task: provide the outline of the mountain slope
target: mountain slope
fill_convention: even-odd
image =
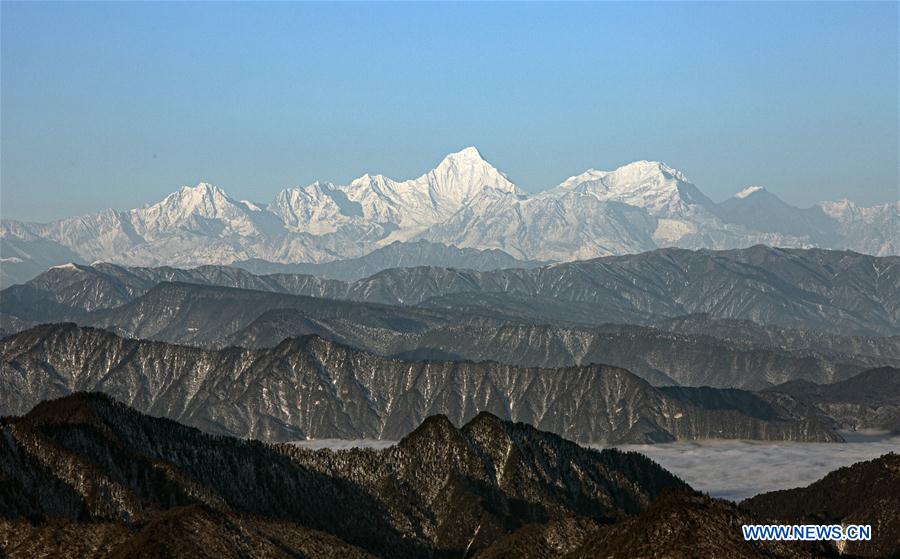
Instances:
[[[833,246],[839,239],[833,219],[824,212],[821,207],[816,206],[806,209],[800,209],[789,205],[763,187],[754,186],[747,188],[718,205],[718,214],[729,223],[739,224],[760,232],[773,232],[800,238],[807,238],[811,244],[822,246]]]
[[[760,438],[774,440],[842,440],[812,409],[795,404],[789,409],[758,395],[743,391],[674,392],[658,389],[625,370],[599,365],[559,369],[519,368],[493,362],[403,362],[367,354],[315,337],[288,340],[267,351],[232,348],[216,351],[121,338],[100,330],[79,328],[71,324],[41,326],[0,340],[0,414],[22,413],[38,401],[84,390],[100,390],[143,411],[177,420],[210,432],[275,441],[327,438],[395,440],[407,434],[428,415],[445,414],[455,423],[464,423],[484,411],[588,443],[650,442],[705,438]]]
[[[882,367],[864,371],[848,379],[830,384],[819,384],[808,381],[795,380],[770,388],[769,392],[788,395],[804,404],[814,406],[824,414],[834,419],[841,429],[856,430],[874,429],[895,432],[900,431],[900,368],[892,367]]]
[[[198,345],[217,345],[248,325],[265,311],[298,311],[306,318],[324,322],[342,330],[366,330],[377,329],[403,333],[423,331],[462,318],[462,314],[424,309],[348,301],[254,290],[204,286],[187,283],[160,283],[142,296],[123,306],[96,312],[86,316],[81,322],[135,337]]]
[[[751,515],[728,502],[680,492],[669,492],[656,500],[644,514],[610,526],[602,527],[585,536],[584,543],[564,557],[568,559],[589,559],[597,556],[618,559],[664,557],[723,557],[747,559],[766,557],[829,557],[838,555],[826,544],[812,544],[773,542],[748,542],[743,539],[739,526],[757,521]]]
[[[38,545],[56,525],[47,519],[113,524],[120,530],[105,534],[109,552],[135,548],[159,552],[151,546],[163,544],[174,550],[209,544],[233,552],[234,547],[294,547],[298,542],[314,549],[334,542],[333,556],[364,556],[360,549],[381,557],[461,556],[480,549],[523,524],[576,515],[604,523],[641,512],[666,488],[688,489],[685,484],[640,454],[585,449],[551,434],[481,414],[459,430],[441,416],[430,417],[396,446],[380,451],[313,451],[207,435],[170,421],[144,416],[99,394],[80,394],[39,405],[22,418],[2,418],[0,517],[37,520]],[[187,541],[165,541],[183,534]],[[206,526],[212,533],[197,532]]]
[[[790,489],[761,494],[741,502],[741,507],[761,517],[784,523],[851,524],[869,524],[873,527],[871,541],[841,542],[840,551],[849,555],[881,557],[894,557],[900,554],[900,517],[897,513],[900,508],[900,455],[891,453],[873,460],[858,463],[832,472],[820,480],[804,488]]]

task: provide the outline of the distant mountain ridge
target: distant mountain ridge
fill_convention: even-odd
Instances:
[[[841,430],[874,430],[894,432],[900,432],[900,369],[893,367],[882,367],[868,370],[849,379],[829,384],[819,384],[807,381],[795,380],[771,388],[768,392],[786,394],[795,400],[816,406],[820,411],[833,419]]]
[[[657,388],[624,369],[600,365],[552,369],[514,366],[493,362],[405,362],[373,355],[313,336],[286,340],[273,349],[253,350],[232,347],[216,351],[119,337],[101,330],[64,324],[40,326],[0,340],[0,415],[21,414],[40,401],[80,391],[102,391],[145,412],[177,420],[212,433],[274,441],[327,438],[396,440],[407,435],[428,415],[441,414],[460,425],[484,411],[586,443],[640,443],[713,438],[733,438],[805,441],[841,441],[841,437],[810,404],[740,390]]]
[[[423,240],[404,242],[397,241],[359,257],[320,263],[290,264],[275,263],[257,259],[232,262],[231,266],[241,268],[256,274],[302,274],[348,282],[357,281],[388,269],[428,266],[433,267],[447,267],[480,271],[486,271],[509,268],[532,268],[547,264],[547,262],[517,259],[498,249],[481,250],[468,248],[462,249],[438,243],[433,243]]]
[[[716,319],[751,320],[763,325],[823,331],[843,335],[897,335],[900,331],[900,257],[881,257],[817,249],[776,249],[758,246],[730,251],[663,249],[642,254],[608,257],[539,267],[478,271],[433,267],[395,268],[349,283],[303,275],[279,274],[258,276],[236,268],[210,266],[187,270],[172,268],[129,268],[101,263],[92,267],[72,265],[51,269],[28,283],[0,290],[0,312],[37,323],[79,318],[80,313],[130,304],[160,282],[183,282],[417,308],[421,311],[478,315],[541,324],[597,325],[612,323],[650,324],[675,317],[701,313]]]
[[[182,188],[153,205],[125,211],[110,210],[44,224],[5,220],[0,225],[0,251],[4,285],[29,279],[42,267],[74,260],[87,263],[99,260],[136,266],[225,264],[253,260],[287,264],[318,263],[359,257],[394,242],[422,239],[460,248],[497,249],[523,260],[564,261],[647,251],[662,247],[728,249],[760,244],[778,246],[847,249],[877,255],[896,255],[900,249],[900,201],[863,209],[848,201],[826,202],[805,210],[790,206],[762,189],[749,189],[719,205],[711,201],[679,171],[659,162],[637,161],[607,172],[591,169],[537,195],[526,196],[505,175],[483,159],[477,149],[470,147],[447,156],[432,170],[415,179],[398,181],[379,175],[365,175],[343,186],[325,182],[283,190],[267,206],[231,198],[222,189],[206,183]]]
[[[323,299],[297,295],[184,283],[161,283],[131,302],[115,308],[70,316],[78,324],[98,326],[124,336],[211,348],[238,346],[252,349],[275,348],[285,339],[313,334],[358,349],[407,361],[494,361],[522,367],[563,367],[601,363],[625,368],[657,386],[673,384],[758,389],[793,380],[828,382],[845,379],[867,368],[889,365],[900,366],[900,337],[881,338],[831,336],[814,332],[767,328],[742,322],[735,325],[711,318],[704,319],[706,330],[725,330],[725,339],[708,333],[669,332],[667,322],[658,327],[615,324],[579,325],[533,323],[523,316],[484,308],[462,311]],[[41,322],[65,319],[67,312],[34,299],[30,309],[43,308],[51,311]],[[10,333],[28,328],[29,322],[8,325]],[[760,331],[764,332],[737,342],[733,338]]]

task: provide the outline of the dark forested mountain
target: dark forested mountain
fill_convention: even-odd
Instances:
[[[42,404],[23,417],[0,419],[0,551],[6,556],[49,555],[132,556],[148,553],[153,556],[200,551],[203,556],[234,556],[242,550],[268,556],[352,557],[461,557],[472,555],[525,524],[577,516],[602,525],[639,514],[666,489],[690,490],[685,484],[640,454],[589,450],[523,424],[512,424],[483,413],[458,430],[443,416],[430,417],[395,446],[384,450],[315,451],[207,435],[171,421],[144,416],[99,394],[80,394]]]
[[[815,406],[823,413],[834,419],[841,429],[855,430],[866,429],[887,430],[900,433],[900,369],[891,367],[883,367],[865,371],[849,379],[831,384],[818,384],[807,381],[793,381],[771,388],[768,392],[786,394],[800,402]]]
[[[105,265],[89,268],[74,266],[56,268],[23,286],[15,286],[0,293],[0,310],[24,320],[43,321],[73,318],[85,310],[114,307],[129,302],[161,281],[178,281],[340,299],[471,312],[472,308],[537,323],[572,323],[595,325],[613,322],[645,324],[694,313],[704,313],[713,318],[750,320],[762,324],[814,330],[849,335],[895,335],[900,333],[900,258],[822,250],[780,249],[758,246],[747,249],[724,251],[665,249],[635,255],[608,257],[528,269],[509,269],[484,272],[428,267],[390,269],[351,283],[288,274],[256,276],[245,271],[219,267],[178,270],[167,268],[124,268]]]
[[[555,369],[523,368],[492,362],[405,362],[368,354],[316,337],[289,339],[272,349],[254,350],[233,347],[217,351],[122,338],[101,330],[66,324],[38,326],[0,341],[0,413],[22,413],[41,400],[85,390],[100,390],[145,412],[174,419],[210,432],[274,441],[297,440],[308,438],[383,439],[395,440],[407,434],[428,415],[443,414],[460,424],[485,411],[587,443],[653,442],[715,438],[821,441],[842,440],[814,408],[792,400],[785,405],[764,393],[711,389],[681,390],[659,389],[623,369],[600,365]]]
[[[621,559],[669,557],[673,558],[714,557],[737,559],[753,559],[767,557],[821,557],[838,556],[829,544],[822,543],[805,545],[796,543],[770,542],[748,542],[743,539],[740,525],[758,522],[754,517],[731,503],[685,492],[672,491],[662,495],[641,515],[586,533],[578,547],[564,557],[568,559],[591,559],[599,557]],[[522,554],[513,556],[527,559],[541,557],[523,550]],[[524,532],[520,530],[507,538],[513,541]],[[493,549],[487,549],[484,556],[489,557]],[[559,555],[548,555],[544,557],[559,557]],[[503,544],[494,544],[496,548]]]
[[[535,268],[547,262],[520,260],[499,249],[480,250],[469,248],[463,248],[421,240],[405,242],[396,241],[360,257],[320,263],[286,264],[255,259],[232,262],[231,266],[247,270],[255,274],[296,274],[313,275],[317,277],[351,282],[370,276],[387,269],[429,266],[484,271],[508,268]]]
[[[744,542],[739,525],[779,518],[789,522],[809,518],[874,524],[878,538],[870,544],[842,550],[866,556],[886,556],[897,552],[897,455],[890,455],[832,473],[809,488],[764,495],[737,505],[704,497],[642,455],[630,452],[588,450],[554,435],[483,413],[458,429],[444,416],[431,416],[398,444],[382,450],[312,450],[209,435],[171,421],[143,415],[99,393],[81,393],[40,404],[24,416],[0,418],[0,553],[5,557],[247,557],[315,557],[584,559],[598,557],[694,557],[783,558],[838,557],[838,550],[829,543]],[[849,496],[836,504],[829,496]]]
[[[872,524],[872,537],[870,541],[846,542],[839,548],[845,554],[884,557],[900,557],[900,459],[900,455],[891,453],[879,458],[836,470],[808,487],[776,491],[755,496],[742,502],[741,507],[761,517],[785,523],[858,524]]]

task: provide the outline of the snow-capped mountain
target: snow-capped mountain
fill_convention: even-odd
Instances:
[[[709,199],[679,171],[659,162],[649,161],[637,161],[622,166],[613,171],[601,171],[590,169],[584,173],[571,177],[556,187],[542,194],[547,197],[555,197],[570,192],[585,192],[607,201],[616,201],[643,208],[656,217],[669,218],[682,218],[705,210],[713,214],[715,204]]]
[[[143,208],[130,211],[130,222],[137,233],[146,239],[154,239],[168,236],[172,230],[181,229],[203,235],[216,236],[254,236],[277,230],[283,225],[267,212],[250,202],[233,200],[222,189],[207,183],[201,183],[194,187],[183,187],[157,203]]]
[[[233,199],[219,187],[204,183],[176,191],[155,204],[127,211],[110,210],[44,224],[4,220],[0,226],[0,268],[3,284],[26,280],[50,265],[72,260],[85,262],[104,261],[140,266],[221,264],[254,259],[279,263],[324,262],[360,256],[394,242],[420,239],[465,248],[502,250],[518,258],[561,261],[644,251],[667,246],[722,249],[761,244],[796,247],[844,248],[879,255],[900,253],[900,202],[863,209],[848,201],[828,202],[804,210],[788,205],[761,187],[750,187],[718,205],[703,194],[683,173],[660,162],[636,161],[610,171],[589,169],[538,195],[526,196],[506,175],[484,160],[476,148],[470,147],[446,156],[435,168],[414,179],[399,181],[380,175],[364,175],[343,186],[323,181],[281,191],[268,205]]]
[[[404,240],[425,229],[446,219],[486,190],[494,190],[517,195],[522,194],[507,177],[483,159],[475,147],[470,147],[444,158],[436,168],[415,179],[396,181],[382,175],[363,175],[345,186],[316,182],[304,188],[293,188],[280,192],[269,209],[281,217],[290,230],[317,234],[336,231],[341,225],[379,224],[394,232],[389,240]]]

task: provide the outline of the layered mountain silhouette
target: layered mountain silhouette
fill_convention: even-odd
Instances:
[[[644,324],[700,312],[713,318],[749,320],[766,325],[816,330],[839,334],[894,335],[900,333],[900,257],[873,257],[850,252],[776,249],[760,246],[734,251],[694,251],[671,249],[526,269],[520,268],[484,272],[438,267],[394,268],[351,283],[293,274],[256,275],[230,267],[204,267],[188,270],[172,268],[128,268],[104,264],[92,266],[69,265],[54,268],[25,284],[0,291],[0,311],[29,322],[75,319],[86,311],[141,305],[140,298],[165,281],[269,291],[286,295],[299,295],[484,315],[541,324],[556,323],[596,325],[614,322]]]
[[[456,423],[465,423],[484,411],[586,443],[639,443],[716,438],[765,439],[787,441],[841,441],[833,420],[816,408],[816,402],[797,399],[779,392],[753,392],[731,389],[675,387],[658,388],[623,369],[599,365],[555,369],[517,367],[495,362],[398,361],[359,351],[314,336],[286,340],[273,349],[253,350],[233,347],[215,351],[119,337],[101,330],[65,324],[40,326],[0,340],[0,414],[21,414],[40,401],[80,391],[102,391],[144,412],[166,417],[215,433],[273,441],[331,438],[396,440],[406,435],[429,415],[442,414]]]

